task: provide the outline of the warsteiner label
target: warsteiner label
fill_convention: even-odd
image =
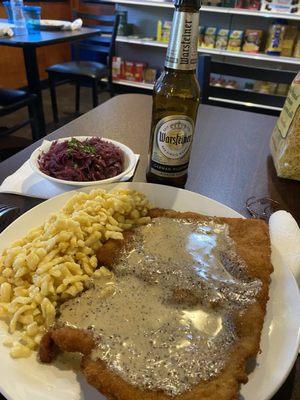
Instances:
[[[199,13],[197,12],[193,13],[189,12],[175,11],[173,23],[178,29],[172,29],[170,40],[165,63],[166,68],[172,68],[182,70],[192,70],[196,68],[198,54],[197,49],[199,25]]]
[[[194,129],[193,120],[187,116],[179,115],[174,115],[163,118],[157,125],[154,134],[154,140],[150,168],[153,173],[162,177],[178,177],[184,175],[187,171],[191,147],[193,139]]]

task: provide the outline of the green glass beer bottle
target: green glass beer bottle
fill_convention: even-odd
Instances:
[[[198,54],[197,49],[199,30],[199,20],[200,0],[175,0],[175,9],[169,45],[167,52],[164,71],[155,83],[153,95],[153,103],[152,118],[147,175],[147,182],[157,183],[180,187],[184,187],[187,180],[187,173],[197,114],[200,98],[200,89],[196,74]]]

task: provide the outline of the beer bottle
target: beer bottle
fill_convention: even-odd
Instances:
[[[155,83],[153,97],[152,121],[149,151],[149,158],[147,174],[147,182],[165,184],[173,186],[184,187],[187,180],[187,173],[197,114],[200,98],[200,90],[196,75],[196,71],[198,55],[197,49],[199,30],[199,18],[200,0],[175,0],[175,9],[169,45],[167,52],[164,71]]]

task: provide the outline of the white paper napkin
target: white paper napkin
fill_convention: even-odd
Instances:
[[[273,256],[278,257],[283,266],[288,267],[294,275],[300,288],[300,229],[292,215],[285,211],[277,211],[270,218],[269,225]]]
[[[2,36],[6,36],[10,37],[14,36],[14,33],[12,29],[9,24],[1,23],[0,24],[0,37]]]
[[[0,193],[18,194],[29,197],[34,197],[44,199],[48,199],[68,191],[79,189],[78,186],[70,186],[61,184],[57,184],[42,177],[33,171],[28,159],[15,173],[7,177],[0,186]],[[128,181],[133,176],[140,156],[136,154],[136,159],[134,167],[128,174],[121,179],[121,181]]]
[[[80,17],[72,22],[66,22],[64,26],[63,30],[70,30],[72,31],[81,29],[83,24],[83,21]]]

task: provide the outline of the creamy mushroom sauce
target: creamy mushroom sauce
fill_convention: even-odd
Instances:
[[[236,335],[232,315],[234,311],[241,309],[254,302],[261,286],[261,281],[247,277],[245,262],[236,254],[234,241],[229,237],[229,229],[226,224],[222,225],[211,222],[190,222],[162,217],[154,219],[149,225],[137,228],[129,248],[125,249],[113,267],[115,278],[109,281],[96,280],[91,288],[77,298],[64,303],[61,307],[58,325],[66,325],[84,329],[89,329],[93,332],[97,345],[91,355],[94,360],[100,359],[106,362],[107,366],[129,383],[142,389],[161,390],[171,396],[179,395],[191,388],[202,380],[207,380],[219,374],[224,367],[236,339]],[[102,296],[109,285],[111,296]]]

